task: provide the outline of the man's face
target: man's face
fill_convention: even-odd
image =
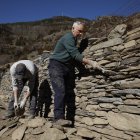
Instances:
[[[81,25],[74,26],[72,29],[73,33],[75,37],[80,37],[85,33],[84,28],[84,26],[80,24]]]

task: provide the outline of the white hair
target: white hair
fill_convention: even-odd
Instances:
[[[80,21],[75,21],[77,22],[74,22],[72,27],[74,27],[78,25],[82,25],[85,26],[85,23]]]

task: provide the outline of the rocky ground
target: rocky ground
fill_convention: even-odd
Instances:
[[[103,74],[88,67],[89,71],[84,73],[81,77],[76,79],[76,86],[75,90],[76,96],[76,107],[75,124],[74,128],[67,127],[63,127],[57,128],[52,127],[52,123],[51,119],[53,116],[53,93],[49,84],[49,80],[47,76],[48,52],[45,52],[34,61],[37,65],[39,69],[40,85],[39,91],[42,102],[42,107],[38,115],[35,119],[29,120],[25,118],[13,118],[10,120],[0,121],[0,139],[3,140],[62,140],[133,140],[139,140],[140,138],[140,68],[140,27],[134,29],[128,32],[127,31],[127,25],[123,24],[122,25],[118,25],[115,29],[111,31],[107,38],[100,39],[90,38],[89,41],[89,47],[84,51],[84,55],[90,59],[98,61],[104,68],[113,71]],[[11,93],[11,82],[9,73],[9,69],[0,75],[2,75],[0,93],[0,116],[6,111],[8,98],[9,98],[9,93]],[[45,110],[49,111],[46,114]],[[46,118],[42,117],[45,116]]]

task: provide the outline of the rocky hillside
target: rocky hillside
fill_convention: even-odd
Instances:
[[[63,35],[66,32],[71,29],[72,23],[77,20],[85,21],[88,23],[89,27],[88,35],[91,39],[91,37],[98,38],[105,38],[114,27],[119,24],[126,23],[130,29],[138,27],[139,25],[140,14],[138,13],[139,14],[135,14],[128,17],[114,16],[109,16],[99,17],[95,20],[91,20],[79,18],[73,18],[61,16],[43,20],[31,22],[26,22],[7,24],[0,24],[0,65],[3,65],[7,63],[13,62],[20,59],[34,59],[45,50],[52,50],[55,44],[59,37]]]
[[[41,107],[36,118],[31,120],[28,120],[24,118],[15,118],[11,120],[5,121],[0,121],[0,139],[3,140],[50,140],[139,140],[140,138],[140,67],[140,27],[135,25],[128,29],[129,24],[120,24],[108,33],[106,37],[102,38],[95,38],[91,35],[89,39],[89,45],[87,49],[83,52],[85,56],[100,63],[104,68],[113,71],[108,73],[103,74],[88,67],[83,71],[79,75],[79,71],[76,68],[76,73],[77,75],[75,92],[76,94],[76,104],[75,127],[71,128],[67,127],[53,128],[51,119],[53,116],[53,92],[49,83],[48,73],[47,69],[49,52],[45,52],[36,59],[34,61],[37,65],[39,69],[40,84],[39,91],[39,99],[41,99]],[[0,96],[0,108],[1,114],[5,111],[8,99],[11,92],[11,82],[9,73],[9,69],[3,73],[1,81]]]

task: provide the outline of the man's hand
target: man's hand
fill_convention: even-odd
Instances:
[[[99,65],[96,61],[89,60],[89,64],[95,69],[97,69],[101,71],[103,73],[104,73],[108,70],[106,70]]]
[[[96,61],[88,60],[88,64],[94,68],[92,69],[98,69],[99,70],[104,74],[110,76],[116,75],[117,73],[113,71],[109,70],[107,70],[101,67]]]
[[[20,103],[20,107],[22,110],[25,106],[27,99],[25,97]]]
[[[17,102],[14,102],[14,108],[17,109],[19,108],[17,107],[19,107]]]
[[[101,72],[104,73],[107,71],[103,68],[100,68]]]
[[[93,68],[97,68],[100,67],[98,63],[95,61],[89,60],[89,66],[90,64]]]

